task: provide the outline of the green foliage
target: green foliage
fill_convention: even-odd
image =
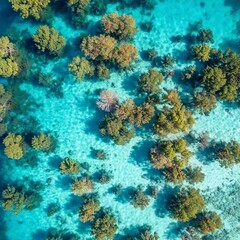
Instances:
[[[13,186],[8,186],[4,191],[3,189],[2,196],[3,200],[2,205],[3,209],[8,211],[12,211],[14,214],[18,214],[23,210],[24,206],[25,199],[24,192],[20,190],[18,190]]]
[[[235,141],[230,141],[229,143],[221,144],[220,145],[218,150],[215,156],[220,162],[222,166],[226,167],[230,167],[236,164],[240,163],[240,143],[239,143]]]
[[[136,106],[134,102],[130,99],[127,99],[126,101],[119,105],[114,112],[107,116],[105,116],[104,120],[99,124],[100,131],[103,135],[107,135],[111,137],[117,144],[124,144],[129,143],[130,139],[134,137],[134,128],[129,127],[129,123],[133,126],[141,127],[141,126],[150,122],[154,115],[154,107],[148,103],[144,103],[140,106]]]
[[[104,63],[101,63],[97,65],[96,69],[97,73],[97,77],[101,79],[109,79],[110,77],[110,71]]]
[[[13,61],[15,60],[9,59],[0,59],[0,76],[5,77],[3,78],[13,77],[17,75],[19,71],[19,68],[17,62]]]
[[[164,68],[169,69],[170,69],[174,66],[173,65],[176,61],[176,59],[174,58],[169,54],[165,55],[164,54],[162,61],[161,61]]]
[[[113,13],[106,15],[104,15],[101,21],[101,24],[103,29],[105,33],[110,35],[115,38],[119,40],[125,40],[133,37],[137,30],[137,29],[135,26],[135,21],[133,17],[132,16],[123,14],[124,15],[118,15],[117,11]]]
[[[122,145],[128,143],[134,136],[134,130],[128,128],[126,123],[122,120],[113,115],[108,115],[110,116],[105,116],[104,120],[102,122],[101,121],[99,126],[101,134],[105,136],[106,135],[110,136],[114,141],[117,144]]]
[[[24,18],[32,17],[36,19],[39,19],[42,12],[47,6],[50,2],[50,0],[13,0],[9,0],[9,1],[12,5],[13,10],[16,11],[20,12],[21,17]]]
[[[209,29],[201,29],[198,34],[197,39],[199,42],[204,43],[214,43],[213,34],[211,30]]]
[[[53,150],[54,146],[54,139],[48,134],[41,133],[37,136],[34,136],[31,143],[33,148],[36,150],[47,152],[49,152]]]
[[[139,85],[141,90],[148,93],[155,93],[159,92],[159,86],[162,82],[163,81],[163,77],[162,73],[154,69],[150,69],[147,73],[143,73],[140,77],[139,81],[138,82]]]
[[[201,45],[194,46],[193,49],[193,53],[194,57],[200,61],[203,61],[204,62],[209,60],[210,59],[210,55],[211,47],[205,44],[201,44]]]
[[[91,179],[87,177],[82,177],[84,178],[76,179],[75,179],[71,186],[71,190],[72,190],[74,194],[80,196],[84,194],[92,191],[93,189],[93,183]]]
[[[8,112],[11,108],[11,102],[12,94],[11,92],[6,90],[4,86],[5,85],[0,84],[0,121],[1,123],[6,116]]]
[[[192,188],[185,188],[187,189],[182,189],[177,192],[170,198],[169,203],[169,208],[175,218],[176,218],[180,221],[186,222],[193,218],[196,218],[196,215],[204,209],[205,203],[205,202],[199,191],[199,190]]]
[[[203,211],[205,212],[200,213],[194,221],[194,225],[200,233],[205,235],[208,234],[213,234],[217,229],[221,229],[222,227],[222,222],[220,217],[216,212],[208,211],[210,212]]]
[[[51,28],[46,25],[39,27],[36,34],[34,35],[33,36],[33,41],[34,41],[36,46],[40,51],[44,52],[48,51],[47,52],[53,55],[59,55],[62,53],[65,46],[66,45],[64,37],[59,34],[55,28]]]
[[[75,174],[79,172],[79,163],[74,160],[73,160],[69,158],[65,158],[61,163],[60,162],[59,169],[62,174],[69,174],[67,175]]]
[[[198,183],[202,182],[204,179],[205,175],[202,171],[201,167],[197,167],[193,168],[191,167],[187,167],[189,168],[186,168],[185,172],[188,180],[191,184]]]
[[[147,205],[148,205],[150,201],[149,197],[145,194],[144,193],[142,189],[140,188],[139,188],[135,190],[132,195],[132,200],[131,202],[135,208],[141,208],[142,211]]]
[[[138,230],[137,228],[138,233],[133,235],[127,236],[123,239],[130,240],[159,240],[159,237],[157,233],[155,231],[152,235],[151,231],[151,227],[147,225],[143,225],[145,226],[139,228]]]
[[[90,222],[94,220],[96,212],[98,212],[100,209],[100,205],[99,201],[96,200],[92,198],[84,198],[82,207],[80,207],[79,212],[79,217],[81,222],[85,223],[90,221]]]
[[[204,70],[202,80],[208,92],[213,93],[214,93],[220,90],[226,83],[226,76],[220,68],[216,67],[211,67],[207,66]]]
[[[191,153],[187,148],[187,141],[183,139],[177,139],[175,140],[169,141],[171,140],[165,141],[160,141],[156,147],[151,148],[150,153],[150,159],[152,163],[154,168],[158,169],[162,169],[172,167],[176,167],[182,169],[186,166],[188,165],[189,159],[191,155]]]
[[[164,172],[166,177],[168,181],[173,182],[175,184],[181,183],[182,182],[186,179],[186,175],[182,169],[178,167],[169,167],[164,170]]]
[[[193,82],[197,80],[198,79],[198,75],[197,70],[195,65],[191,65],[191,66],[186,67],[183,72],[182,75],[182,80],[186,82]]]
[[[88,60],[84,59],[86,58],[75,57],[72,62],[68,65],[69,72],[71,72],[74,76],[76,79],[76,80],[80,81],[84,79],[86,75],[91,76],[92,76],[94,72],[94,68],[93,67]]]
[[[118,118],[122,120],[127,120],[133,125],[135,125],[140,128],[142,125],[147,124],[150,122],[154,115],[154,107],[152,106],[148,103],[143,103],[142,105],[138,106],[136,106],[134,102],[130,99],[127,99],[125,102],[118,106],[118,107],[114,113],[114,115]]]
[[[89,36],[83,39],[83,40],[80,46],[85,56],[89,57],[90,59],[97,60],[110,60],[112,57],[113,51],[117,43],[117,41],[113,38],[109,36],[99,35],[101,36]]]
[[[13,43],[11,43],[8,37],[1,37],[0,40],[0,76],[7,78],[8,77],[13,77],[19,74],[19,67],[17,62],[16,59],[16,54],[15,49]]]
[[[16,135],[12,133],[10,133],[4,138],[3,143],[5,146],[4,152],[7,157],[12,159],[19,160],[23,157],[24,150],[23,149],[23,140],[21,135]]]
[[[69,5],[74,13],[78,14],[82,14],[87,8],[90,3],[90,0],[67,0],[68,5]]]
[[[216,107],[216,100],[217,102],[216,96],[210,93],[203,91],[204,92],[199,92],[194,94],[193,103],[194,107],[198,109],[199,110],[204,113],[208,113],[213,109]]]
[[[168,103],[169,102],[171,106],[164,106],[162,110],[158,115],[154,125],[154,129],[155,133],[160,135],[162,136],[166,136],[171,133],[185,132],[192,127],[195,121],[193,117],[191,112],[187,110],[180,100],[177,93],[173,90],[168,93],[168,95],[164,96],[164,97]]]
[[[3,209],[9,211],[13,212],[14,214],[18,214],[24,209],[31,210],[37,207],[42,199],[40,195],[37,193],[33,191],[26,191],[26,190],[22,188],[18,189],[13,186],[8,186],[4,191],[3,189],[2,196],[3,200],[2,205]]]
[[[100,240],[113,239],[116,232],[118,228],[115,218],[106,213],[104,213],[100,218],[96,219],[92,226],[92,232],[95,236],[95,238],[96,240]]]
[[[113,57],[113,62],[117,63],[117,65],[121,68],[129,68],[134,61],[138,58],[138,52],[137,48],[133,45],[128,43],[122,43],[114,50]]]

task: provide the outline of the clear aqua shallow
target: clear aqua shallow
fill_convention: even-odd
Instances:
[[[81,163],[86,162],[90,164],[89,174],[93,174],[103,168],[112,172],[113,178],[109,184],[103,185],[96,183],[95,188],[99,193],[101,206],[111,208],[117,219],[119,229],[118,234],[127,233],[131,227],[146,224],[151,225],[153,230],[157,232],[161,240],[176,240],[177,224],[165,211],[164,207],[166,196],[166,181],[149,180],[157,176],[152,170],[146,155],[155,139],[148,134],[140,132],[127,146],[117,146],[103,138],[98,134],[97,123],[102,117],[95,104],[98,96],[99,89],[114,89],[123,100],[131,96],[137,96],[137,83],[132,76],[138,76],[151,66],[140,58],[132,71],[120,74],[112,72],[110,81],[89,81],[76,83],[67,72],[67,64],[70,59],[66,57],[42,67],[45,72],[52,72],[60,78],[64,76],[64,95],[62,99],[49,97],[44,89],[30,84],[22,84],[21,88],[29,93],[40,105],[29,114],[36,115],[41,124],[42,130],[54,133],[58,140],[58,147],[55,153],[51,155],[41,155],[38,167],[32,169],[19,167],[13,162],[5,159],[1,161],[2,169],[2,175],[5,181],[22,181],[26,178],[41,181],[46,187],[41,193],[44,199],[39,208],[32,211],[23,211],[20,215],[16,216],[9,213],[1,213],[7,226],[7,240],[18,240],[45,239],[45,233],[49,228],[66,229],[79,234],[83,240],[92,239],[90,232],[90,226],[81,224],[78,218],[79,198],[72,195],[69,186],[72,180],[61,175],[58,170],[59,160],[69,155]],[[214,46],[223,48],[230,47],[236,48],[235,41],[238,37],[236,29],[237,23],[240,19],[239,3],[229,0],[206,1],[188,0],[166,0],[157,4],[154,10],[143,13],[141,9],[127,9],[120,11],[134,16],[138,24],[145,20],[151,20],[154,24],[151,33],[139,31],[136,35],[134,41],[140,52],[150,48],[156,48],[160,54],[172,53],[178,60],[176,68],[180,69],[184,67],[184,60],[182,56],[185,50],[185,43],[179,43],[173,44],[170,40],[171,36],[186,34],[188,25],[201,20],[203,28],[209,28],[213,31],[215,42]],[[240,176],[240,166],[229,169],[221,168],[218,163],[209,161],[208,156],[196,154],[191,159],[193,164],[202,166],[206,176],[204,182],[196,186],[202,190],[205,196],[210,202],[206,208],[215,210],[222,215],[224,226],[224,236],[221,240],[240,240],[240,212],[238,208],[240,201],[239,194]],[[209,116],[195,115],[197,120],[193,130],[197,133],[208,131],[212,139],[228,141],[232,139],[240,141],[240,111],[237,106],[218,103],[217,108],[211,112]],[[123,184],[124,189],[142,184],[145,188],[151,184],[157,185],[160,191],[159,197],[155,200],[151,199],[151,203],[145,210],[135,209],[129,202],[129,198],[118,199],[108,191],[113,185],[119,183]],[[27,28],[31,33],[35,32],[37,26],[23,20],[10,10],[6,0],[1,0],[0,19],[3,23],[0,27],[0,34],[9,27],[13,26],[23,29]],[[67,39],[69,44],[74,44],[73,40],[79,36],[81,32],[73,29],[63,22],[60,17],[55,17],[53,25]],[[108,153],[108,160],[102,162],[95,159],[91,153],[92,148],[103,149]],[[48,218],[46,210],[47,206],[53,202],[59,202],[61,209],[55,216]],[[176,84],[170,79],[163,84],[163,88],[177,88]],[[75,45],[68,52],[68,57],[78,55]],[[110,5],[108,12],[114,11],[116,6]],[[99,19],[95,17],[90,20],[94,23]],[[48,178],[52,178],[51,185],[47,184]],[[191,145],[192,149],[196,151],[196,145]],[[186,93],[183,87],[180,92]],[[229,191],[234,192],[229,197]]]

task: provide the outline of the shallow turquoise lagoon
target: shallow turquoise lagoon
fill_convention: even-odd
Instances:
[[[137,88],[137,79],[139,75],[150,67],[150,63],[142,58],[141,52],[154,47],[160,55],[171,53],[177,60],[175,67],[175,71],[181,70],[192,62],[186,62],[186,46],[184,42],[173,43],[170,39],[174,36],[186,34],[190,25],[199,24],[204,28],[212,29],[215,42],[212,46],[224,49],[228,47],[239,52],[239,41],[240,5],[238,0],[163,0],[158,2],[152,11],[140,8],[133,8],[118,9],[116,4],[109,4],[107,12],[119,11],[119,13],[132,14],[136,20],[138,26],[145,21],[151,21],[153,25],[151,32],[144,32],[140,28],[133,40],[139,51],[140,55],[132,69],[126,72],[111,72],[111,78],[105,81],[97,79],[80,82],[76,82],[68,72],[67,65],[73,57],[80,53],[76,40],[85,30],[77,29],[66,23],[60,14],[54,17],[52,24],[65,38],[68,44],[66,54],[57,60],[34,63],[46,73],[53,73],[59,81],[63,81],[63,98],[58,98],[51,94],[43,88],[22,80],[21,89],[27,92],[28,96],[23,102],[24,106],[28,107],[32,101],[38,103],[20,117],[33,116],[39,121],[41,131],[52,133],[58,140],[56,152],[49,154],[39,153],[38,165],[33,168],[26,166],[21,166],[14,161],[5,158],[1,149],[1,165],[2,186],[15,182],[40,181],[45,187],[40,191],[43,198],[40,207],[31,211],[25,210],[18,215],[0,210],[0,215],[6,235],[1,234],[0,239],[17,240],[46,239],[46,235],[49,228],[55,228],[59,230],[67,230],[79,235],[80,239],[88,240],[92,239],[90,224],[81,224],[78,215],[78,209],[81,204],[80,198],[73,195],[70,189],[71,177],[67,177],[60,174],[58,167],[60,160],[66,157],[71,157],[81,163],[89,163],[89,169],[81,168],[79,176],[84,173],[94,176],[98,170],[104,169],[110,172],[113,177],[108,184],[95,183],[95,191],[98,192],[101,206],[110,209],[116,218],[119,229],[114,239],[122,239],[121,236],[130,232],[133,227],[149,224],[153,232],[157,232],[161,240],[171,240],[180,239],[180,225],[170,215],[166,208],[166,200],[168,193],[174,186],[163,179],[153,170],[148,159],[148,152],[157,140],[157,136],[152,136],[147,130],[137,131],[136,136],[127,144],[123,146],[116,145],[106,138],[102,138],[98,130],[98,122],[103,118],[103,113],[98,110],[96,103],[101,89],[109,89],[114,90],[122,101],[130,97],[138,101],[141,97]],[[239,193],[240,185],[240,167],[236,166],[227,169],[220,166],[218,162],[210,160],[208,154],[201,154],[197,149],[197,143],[192,143],[190,148],[195,153],[191,158],[191,165],[196,166],[201,166],[205,175],[205,181],[194,186],[200,189],[207,201],[207,209],[214,210],[222,216],[224,228],[210,239],[223,240],[240,240],[240,197]],[[218,102],[216,107],[208,116],[195,113],[196,122],[191,132],[193,136],[207,131],[211,139],[219,141],[240,140],[240,110],[238,104],[229,104]],[[6,34],[12,27],[22,30],[27,29],[31,34],[35,33],[39,23],[23,20],[17,13],[13,12],[7,0],[0,0],[0,36]],[[150,185],[158,186],[159,192],[157,199],[151,198],[150,204],[143,210],[134,207],[130,204],[127,189],[141,185],[146,189]],[[188,87],[179,83],[176,79],[169,78],[161,84],[161,89],[178,89],[183,97],[188,97]],[[62,209],[53,216],[48,218],[46,210],[50,203],[58,203]],[[93,149],[101,149],[107,152],[107,161],[99,161],[92,155]],[[110,190],[113,186],[121,183],[125,191],[120,197],[116,197]],[[89,16],[90,30],[101,17]],[[4,84],[8,81],[1,79]]]

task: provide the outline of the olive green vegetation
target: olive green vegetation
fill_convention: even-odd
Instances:
[[[165,141],[160,141],[156,147],[151,148],[150,153],[150,159],[152,163],[154,168],[158,169],[163,171],[167,179],[172,182],[176,184],[181,182],[185,180],[186,179],[186,175],[183,170],[188,164],[191,153],[187,148],[187,141],[182,139],[171,140]]]
[[[202,80],[204,84],[207,91],[211,93],[215,93],[221,89],[226,83],[226,77],[225,73],[221,69],[217,67],[213,67],[207,66],[203,71],[203,75]]]
[[[80,196],[86,193],[88,193],[92,191],[93,189],[93,183],[91,179],[87,177],[82,177],[84,178],[76,179],[75,179],[73,183],[71,185],[71,189],[75,196],[76,195]]]
[[[36,192],[32,191],[28,191],[23,188],[17,188],[13,186],[8,186],[2,193],[2,199],[3,197],[2,205],[3,209],[9,211],[13,212],[14,214],[18,214],[24,209],[31,210],[37,207],[41,201],[42,199],[40,195]]]
[[[12,133],[8,133],[8,135],[4,138],[3,143],[5,147],[4,150],[5,155],[9,158],[16,160],[20,160],[23,156],[24,152],[23,145],[24,147],[24,142],[22,136],[20,135],[16,135]]]
[[[217,151],[215,155],[215,158],[219,160],[220,164],[225,167],[230,167],[236,164],[240,163],[240,143],[237,142],[232,140],[231,142],[219,144]]]
[[[17,76],[19,72],[19,68],[18,64],[16,60],[16,51],[14,46],[13,43],[11,43],[8,37],[1,37],[0,40],[0,77],[8,78],[9,77],[13,77]]]
[[[53,150],[54,148],[54,141],[53,137],[48,134],[41,133],[37,136],[34,136],[31,141],[32,147],[33,148],[36,150],[47,152],[49,152]]]
[[[186,140],[182,139],[171,140],[164,141],[160,141],[157,145],[156,147],[151,148],[150,153],[150,158],[154,168],[159,169],[163,169],[169,167],[175,166],[178,168],[182,169],[186,166],[188,165],[189,159],[191,155],[191,150],[190,152],[187,148],[188,144]]]
[[[4,86],[5,85],[0,84],[0,124],[4,120],[8,113],[8,112],[12,107],[11,98],[12,100],[12,92],[7,90]],[[1,137],[4,133],[4,131],[0,131],[0,135]],[[5,125],[4,122],[3,124]]]
[[[49,53],[49,54],[57,56],[57,55],[61,55],[66,44],[65,41],[64,37],[59,34],[55,28],[49,27],[46,25],[39,27],[36,34],[34,35],[33,36],[33,40],[35,44],[35,45],[40,51]]]
[[[79,163],[74,160],[69,158],[66,158],[60,163],[59,168],[59,169],[62,174],[66,174],[70,175],[75,174],[79,172]]]
[[[197,230],[198,231],[202,234],[204,235],[209,234],[213,234],[217,229],[221,229],[222,227],[222,223],[221,218],[216,212],[208,211],[210,212],[205,211],[203,212],[198,214],[196,219],[192,222],[194,222],[193,224]]]
[[[118,228],[115,218],[107,213],[104,213],[103,215],[95,220],[92,226],[92,232],[95,237],[96,240],[100,240],[113,239],[116,232]]]
[[[201,29],[198,33],[197,40],[202,43],[214,43],[213,34],[211,30],[209,29]]]
[[[123,69],[125,68],[129,68],[134,61],[138,58],[138,52],[137,48],[133,45],[128,43],[122,43],[114,50],[113,57],[113,63],[114,61],[117,65],[118,66]]]
[[[100,205],[99,201],[92,198],[84,198],[83,200],[83,204],[79,209],[79,217],[80,221],[84,223],[88,222],[92,222],[94,220],[95,216],[95,215],[100,209]]]
[[[85,56],[88,57],[93,60],[110,60],[112,57],[114,48],[116,47],[117,41],[113,38],[111,36],[107,36],[102,35],[98,36],[89,36],[83,39],[83,40],[80,46]]]
[[[158,93],[159,91],[159,86],[162,82],[163,81],[163,77],[162,73],[154,69],[151,69],[146,73],[141,74],[140,78],[138,82],[139,85],[141,90],[147,93]]]
[[[78,14],[82,14],[84,11],[85,13],[85,11],[90,3],[90,0],[67,0],[67,3],[68,5],[74,13]]]
[[[199,191],[199,190],[192,188],[186,188],[179,190],[169,199],[169,203],[168,206],[174,217],[175,218],[179,220],[179,221],[186,222],[193,218],[196,218],[196,215],[201,212],[204,208],[205,206],[205,202]]]
[[[117,41],[109,35],[105,36],[103,35],[99,35],[101,36],[89,36],[83,39],[83,40],[80,46],[85,56],[92,60],[99,61],[105,61],[114,63],[121,68],[128,68],[132,63],[132,62],[136,60],[138,56],[138,52],[137,48],[133,45],[129,43],[123,43],[117,46]]]
[[[24,18],[32,17],[36,19],[39,19],[43,10],[47,7],[50,2],[50,0],[13,0],[9,0],[9,1],[12,5],[13,10],[19,12],[20,12],[21,17]]]
[[[139,189],[134,190],[131,197],[132,197],[132,198],[131,202],[134,207],[137,208],[141,208],[142,211],[147,205],[148,205],[150,201],[149,197],[145,194],[144,193],[142,189],[141,188],[137,188]]]
[[[199,78],[197,69],[195,65],[191,65],[189,66],[184,68],[183,72],[182,73],[181,79],[185,82],[189,82],[193,83],[197,81],[198,79]]]
[[[193,56],[200,61],[205,62],[209,60],[210,59],[210,55],[211,47],[206,44],[199,44],[201,45],[194,46],[193,49]]]
[[[135,19],[130,15],[124,15],[126,14],[120,15],[116,12],[106,15],[104,15],[101,21],[101,23],[103,30],[105,33],[110,35],[116,39],[119,40],[125,40],[133,37],[137,30],[137,29],[135,26]]]
[[[216,107],[217,99],[215,95],[207,92],[205,91],[201,92],[198,92],[194,94],[193,101],[193,107],[197,109],[201,112],[204,113],[208,113]]]
[[[139,233],[132,235],[133,234],[125,236],[125,238],[123,239],[130,240],[137,240],[135,239],[140,240],[159,240],[159,237],[157,233],[155,231],[152,235],[151,231],[151,227],[146,225],[142,226],[144,227],[138,227],[140,228],[135,230],[137,231],[134,231]]]
[[[75,79],[79,81],[83,80],[86,76],[92,76],[94,73],[94,68],[89,61],[84,58],[77,57],[76,56],[68,66],[69,72],[70,72],[74,75]]]
[[[102,135],[108,135],[114,140],[116,144],[125,144],[129,142],[134,136],[134,128],[135,124],[139,129],[143,125],[149,123],[154,115],[154,107],[147,103],[145,103],[137,107],[134,102],[130,98],[117,107],[115,111],[109,115],[106,115],[103,121],[99,125],[100,131]],[[129,122],[131,125],[129,128]]]
[[[170,90],[167,95],[163,96],[164,100],[168,103],[167,107],[166,104],[161,111],[157,116],[154,126],[154,132],[159,135],[162,136],[166,136],[171,133],[187,132],[193,125],[195,121],[193,117],[191,112],[185,108],[185,107],[182,103],[178,95],[174,90]]]
[[[239,82],[240,74],[240,55],[232,50],[228,49],[224,51],[212,48],[205,44],[204,44],[193,47],[194,55],[199,61],[203,61],[205,62],[203,70],[198,71],[195,66],[191,66],[183,71],[183,80],[188,81],[195,85],[195,87],[203,87],[205,92],[209,93],[222,100],[232,102],[236,100],[239,96],[240,80]],[[214,98],[211,97],[209,100]]]
[[[188,167],[185,169],[185,173],[189,182],[192,184],[197,183],[199,183],[203,181],[205,177],[205,175],[202,171],[201,167],[197,167],[193,168],[192,167]]]

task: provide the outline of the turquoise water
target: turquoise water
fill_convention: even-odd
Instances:
[[[11,213],[0,210],[2,220],[5,224],[6,237],[2,236],[0,239],[18,240],[45,239],[49,228],[64,230],[79,234],[81,239],[93,239],[90,233],[90,225],[81,223],[78,218],[78,209],[81,204],[80,199],[72,194],[70,188],[71,178],[60,174],[58,168],[60,160],[69,156],[81,163],[88,162],[90,169],[81,169],[79,176],[84,173],[92,175],[103,168],[109,171],[113,177],[108,184],[95,183],[95,191],[99,193],[101,207],[110,208],[117,219],[118,229],[115,239],[131,231],[132,227],[148,224],[158,233],[161,240],[171,240],[180,239],[179,225],[166,210],[166,197],[168,193],[168,188],[172,188],[173,184],[168,184],[153,171],[148,159],[148,151],[157,139],[147,131],[138,131],[135,137],[127,145],[119,146],[100,136],[97,123],[102,119],[103,113],[98,110],[96,104],[101,89],[111,89],[115,91],[122,101],[130,97],[136,99],[140,98],[137,88],[137,77],[150,67],[150,63],[139,57],[132,69],[127,72],[112,72],[110,80],[104,81],[96,79],[77,83],[67,71],[67,65],[72,58],[80,53],[76,40],[84,30],[76,30],[66,23],[61,15],[54,17],[52,24],[65,38],[68,44],[66,54],[58,60],[49,60],[44,63],[37,59],[35,64],[43,69],[47,73],[53,73],[59,81],[63,81],[63,98],[56,97],[44,88],[23,80],[19,88],[28,93],[28,98],[23,100],[26,107],[32,100],[39,105],[32,107],[30,112],[24,113],[24,117],[33,116],[39,121],[39,129],[44,132],[49,132],[57,138],[58,142],[56,151],[50,154],[38,153],[38,164],[35,168],[20,166],[13,160],[6,159],[1,151],[1,173],[3,185],[16,181],[26,184],[31,180],[41,182],[44,186],[41,192],[43,199],[39,208],[29,211],[24,211],[16,216]],[[239,52],[239,32],[236,25],[240,20],[240,9],[238,1],[228,0],[213,0],[205,1],[191,0],[187,1],[179,0],[158,1],[153,10],[134,9],[130,8],[118,9],[119,13],[132,14],[136,20],[138,27],[142,21],[150,21],[154,24],[150,33],[139,30],[134,38],[134,42],[140,52],[154,47],[160,55],[170,53],[178,59],[174,71],[182,69],[186,66],[186,43],[172,43],[171,37],[186,34],[190,24],[201,22],[203,28],[210,28],[213,32],[215,42],[212,46],[224,49],[230,47]],[[222,168],[217,162],[210,161],[207,155],[199,154],[196,143],[192,143],[191,148],[195,153],[191,159],[191,165],[196,166],[202,166],[205,177],[204,183],[196,184],[208,201],[207,209],[213,209],[219,213],[223,220],[223,228],[214,239],[238,240],[240,236],[240,214],[239,207],[240,166],[235,166],[229,169]],[[233,139],[240,142],[240,111],[237,104],[229,104],[218,102],[216,108],[207,116],[195,113],[196,123],[191,131],[196,135],[207,130],[211,139],[229,141]],[[126,189],[140,185],[145,189],[150,185],[156,185],[159,190],[159,196],[155,199],[151,198],[150,204],[143,210],[134,208],[129,202],[129,196],[125,194],[118,198],[108,190],[113,186],[120,183]],[[22,30],[27,29],[32,35],[40,24],[24,20],[11,10],[7,0],[0,0],[0,36],[12,27]],[[179,86],[175,79],[170,78],[161,85],[162,89],[179,88],[182,95],[187,95],[187,86]],[[46,209],[50,203],[59,203],[61,209],[53,217],[48,217]],[[96,160],[92,153],[92,149],[103,149],[107,154],[107,161]],[[88,16],[92,26],[101,18]],[[116,10],[116,4],[109,4],[107,12],[112,12]]]

